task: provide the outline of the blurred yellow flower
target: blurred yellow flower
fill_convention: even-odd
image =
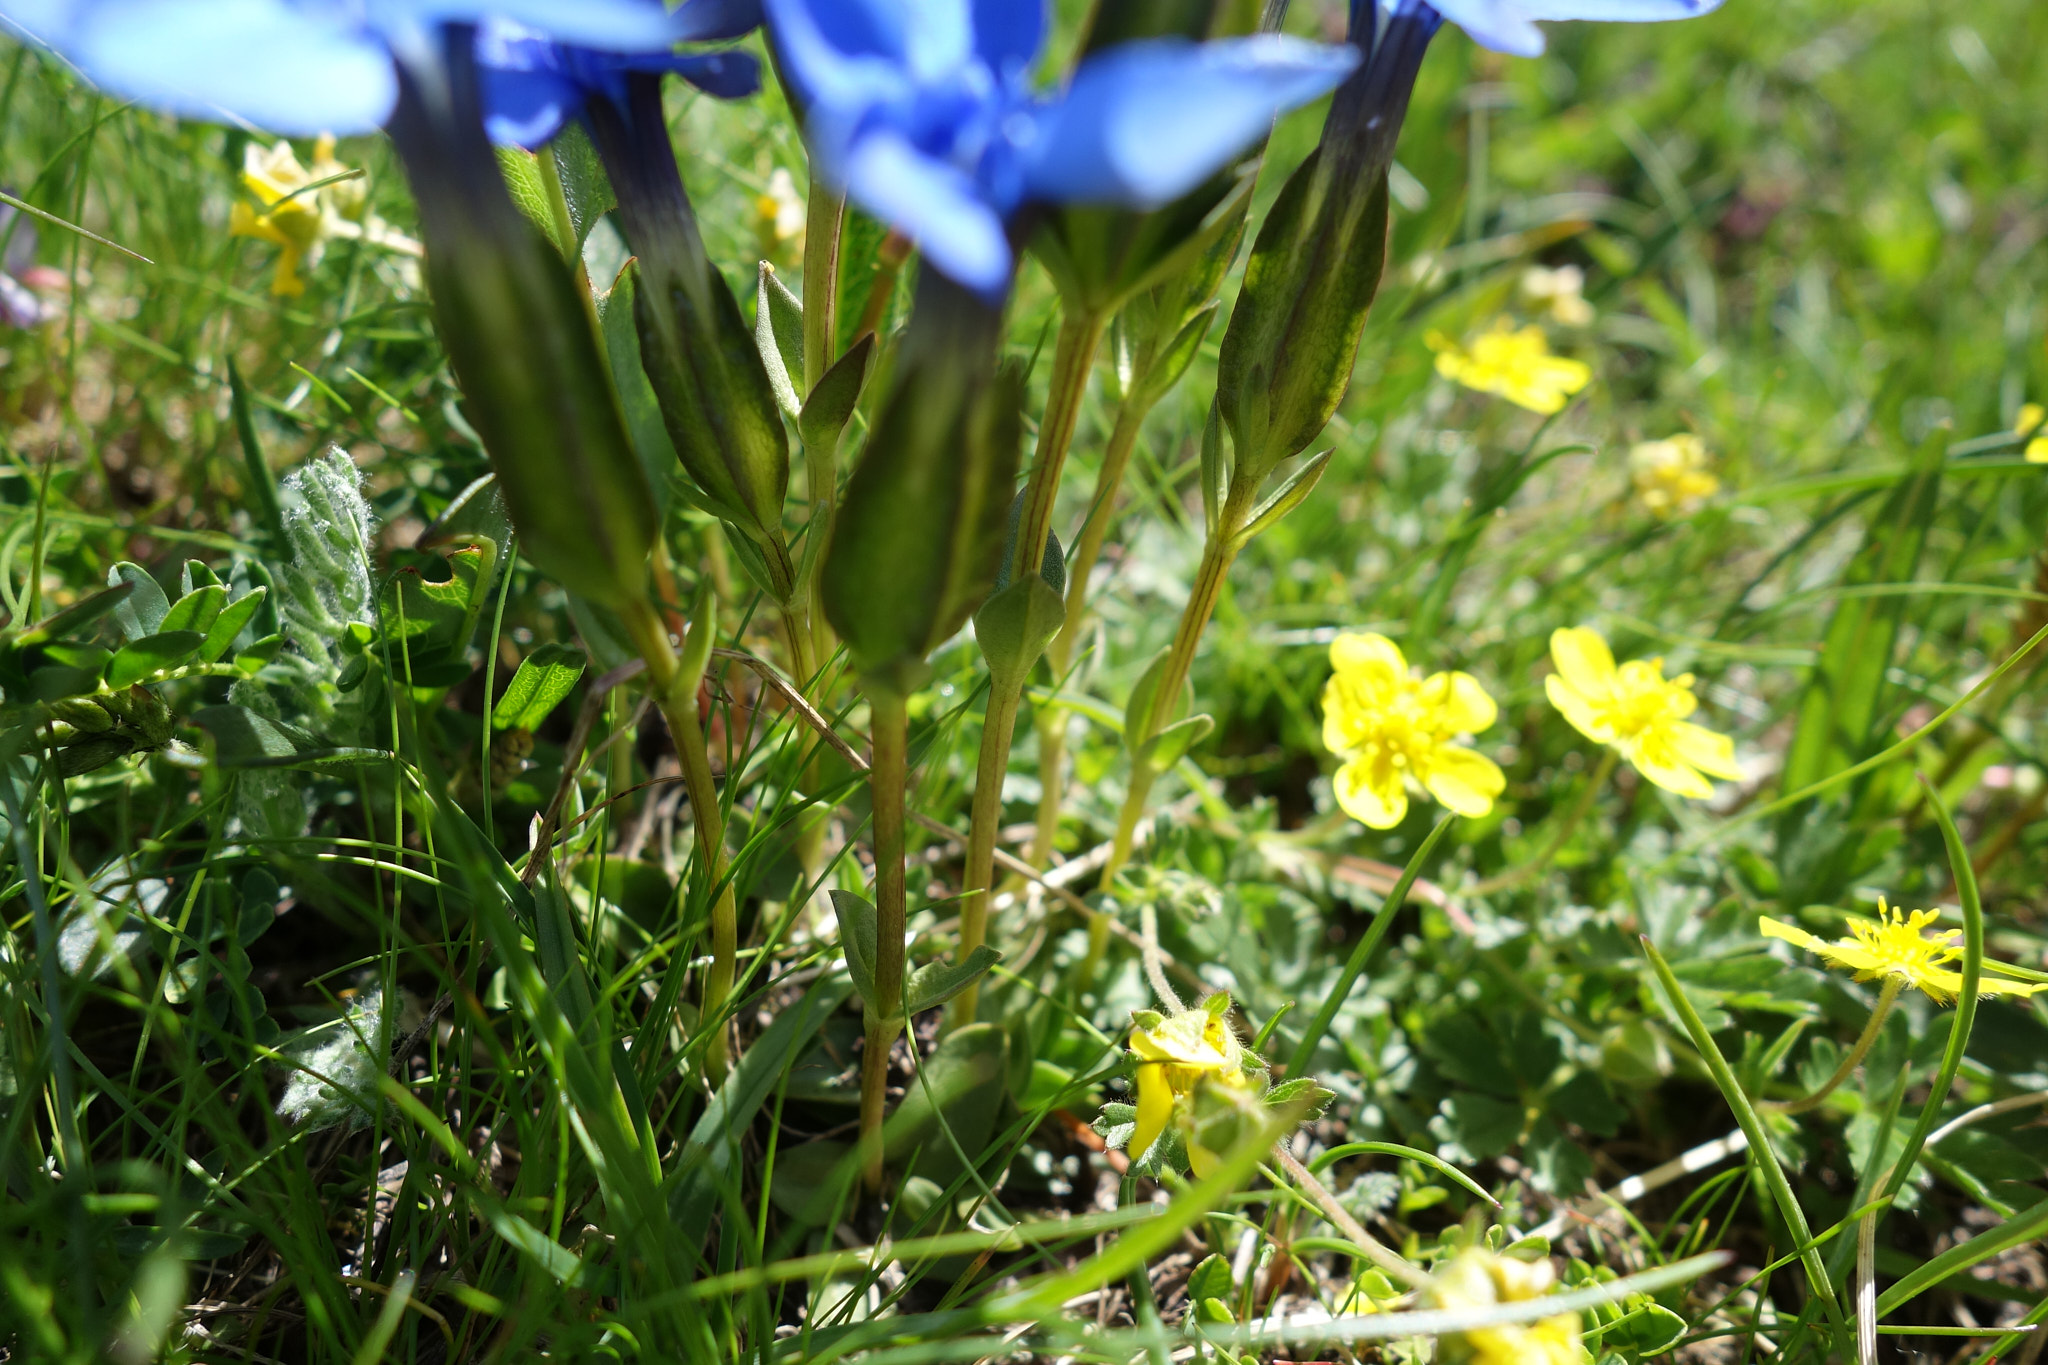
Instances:
[[[1553,319],[1561,325],[1577,327],[1590,324],[1596,315],[1583,296],[1584,272],[1577,266],[1567,265],[1552,269],[1539,266],[1528,267],[1521,278],[1520,289],[1525,299],[1540,307],[1547,307]]]
[[[1685,720],[1698,707],[1691,674],[1665,680],[1660,659],[1631,661],[1618,667],[1604,638],[1588,627],[1555,630],[1551,638],[1551,656],[1557,672],[1545,679],[1548,698],[1576,729],[1596,742],[1612,746],[1651,782],[1679,795],[1701,799],[1711,798],[1714,789],[1703,774],[1734,780],[1742,777],[1730,739]]]
[[[1630,475],[1640,500],[1649,511],[1661,517],[1689,514],[1720,490],[1719,479],[1710,471],[1711,459],[1701,439],[1687,432],[1662,440],[1635,443],[1629,454]]]
[[[1441,1365],[1579,1365],[1584,1360],[1577,1313],[1567,1312],[1524,1323],[1501,1324],[1445,1334],[1438,1343],[1438,1359]],[[1423,1296],[1426,1307],[1448,1309],[1476,1309],[1543,1298],[1555,1276],[1548,1260],[1531,1263],[1473,1248],[1462,1252],[1433,1276]]]
[[[302,167],[288,142],[281,140],[268,150],[253,142],[246,147],[242,183],[264,208],[260,213],[243,201],[237,201],[230,212],[230,235],[252,237],[269,242],[281,249],[270,291],[277,296],[298,297],[306,288],[298,273],[300,267],[316,265],[330,231],[318,190],[305,190],[319,178]],[[333,139],[323,137],[315,159],[332,161]]]
[[[2040,404],[2027,403],[2020,408],[2014,430],[2018,433],[2037,432],[2025,447],[2024,456],[2026,461],[2036,463],[2048,463],[2048,431],[2040,430],[2048,413]]]
[[[1815,953],[1831,964],[1853,970],[1857,981],[1869,981],[1882,977],[1915,987],[1942,1005],[1952,1002],[1961,990],[1962,975],[1946,966],[1962,957],[1959,931],[1924,932],[1940,918],[1935,910],[1903,911],[1889,907],[1880,897],[1878,920],[1850,919],[1851,937],[1830,943],[1799,928],[1768,917],[1759,917],[1760,933]],[[1981,976],[1978,996],[2002,995],[2028,997],[2048,986]]]
[[[1246,1052],[1226,1021],[1223,1010],[1200,1006],[1163,1017],[1151,1011],[1136,1012],[1128,1048],[1139,1059],[1135,1129],[1127,1148],[1133,1158],[1142,1157],[1163,1132],[1178,1105],[1192,1097],[1198,1085],[1208,1080],[1238,1089],[1249,1089],[1252,1081],[1245,1071]],[[1188,1145],[1189,1164],[1197,1178],[1204,1178],[1214,1170],[1219,1157],[1191,1141]]]
[[[770,176],[765,192],[755,198],[756,228],[761,255],[766,258],[777,257],[785,246],[791,253],[800,253],[807,225],[807,202],[797,191],[791,173],[785,168],[777,168]]]
[[[1375,829],[1397,826],[1407,813],[1409,782],[1415,782],[1448,808],[1468,817],[1487,814],[1506,782],[1499,768],[1484,756],[1451,742],[1456,736],[1484,731],[1496,720],[1497,706],[1475,679],[1463,672],[1441,672],[1417,680],[1398,647],[1383,635],[1345,632],[1334,640],[1329,651],[1334,671],[1324,690],[1324,745],[1345,760],[1334,781],[1336,799],[1347,814]]]
[[[1435,331],[1426,334],[1426,343],[1436,354],[1435,368],[1440,375],[1472,389],[1498,395],[1530,410],[1549,415],[1562,410],[1568,397],[1584,389],[1591,379],[1591,370],[1585,363],[1552,355],[1541,328],[1531,324],[1516,331],[1504,317],[1466,348]]]

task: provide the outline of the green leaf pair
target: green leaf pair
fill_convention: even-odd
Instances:
[[[911,1017],[944,1004],[986,974],[1002,957],[1002,952],[980,945],[964,960],[957,962],[932,962],[907,973],[901,1001],[878,1001],[875,980],[875,964],[879,948],[879,927],[876,907],[866,899],[847,891],[833,890],[831,894],[851,979],[870,1016],[879,1019]]]

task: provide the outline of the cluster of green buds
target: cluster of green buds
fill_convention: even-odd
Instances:
[[[1135,1104],[1107,1103],[1094,1127],[1109,1147],[1128,1151],[1134,1175],[1152,1176],[1189,1169],[1198,1180],[1213,1174],[1232,1149],[1262,1131],[1274,1112],[1306,1100],[1303,1122],[1314,1121],[1334,1096],[1310,1078],[1296,1078],[1274,1085],[1265,1059],[1238,1039],[1227,1018],[1233,1001],[1227,992],[1216,992],[1193,1007],[1168,1014],[1149,1009],[1133,1010],[1128,1049],[1134,1064]]]

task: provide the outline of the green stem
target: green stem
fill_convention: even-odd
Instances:
[[[1491,894],[1517,887],[1547,867],[1563,849],[1581,824],[1618,765],[1619,751],[1608,746],[1585,787],[1550,840],[1534,858],[1501,874],[1473,885],[1466,894],[1475,896]]]
[[[1115,503],[1141,428],[1152,405],[1151,397],[1134,392],[1121,405],[1104,454],[1089,512],[1067,563],[1066,621],[1049,646],[1047,657],[1054,685],[1062,684],[1071,668],[1087,613],[1089,584],[1114,518]],[[1062,709],[1046,707],[1037,714],[1041,792],[1034,843],[1029,858],[1035,868],[1047,867],[1054,849],[1065,788],[1067,717]]]
[[[1099,314],[1063,315],[1057,342],[1046,407],[1040,424],[1035,459],[1024,495],[1011,571],[1012,581],[1039,573],[1062,472],[1105,318]],[[1001,814],[1001,781],[1007,769],[1021,697],[1035,659],[992,675],[982,734],[969,837],[969,855],[962,895],[961,961],[982,941],[993,878],[993,855]],[[972,1020],[979,993],[970,987],[953,1007],[956,1024]]]
[[[988,910],[993,891],[997,833],[1000,824],[1004,770],[1020,706],[1020,692],[992,684],[985,716],[974,791],[960,910],[958,960],[964,961],[985,941]],[[958,1028],[974,1022],[977,1013],[979,981],[971,983],[953,1000],[952,1024]]]
[[[714,1082],[723,1079],[730,1061],[721,1014],[734,979],[737,948],[737,900],[728,875],[722,808],[711,770],[702,720],[697,678],[685,677],[660,617],[651,605],[641,601],[625,612],[623,620],[647,666],[648,688],[675,741],[692,812],[698,850],[714,893],[711,917],[712,961],[704,986],[700,1017],[711,1032],[705,1050],[705,1068]],[[693,622],[692,631],[708,628],[708,621]]]
[[[814,180],[809,190],[804,257],[803,392],[807,397],[836,359],[838,302],[845,201]],[[807,489],[811,505],[810,535],[822,535],[830,525],[836,498],[837,474],[837,436],[831,443],[806,444],[804,451]],[[804,604],[809,620],[811,666],[830,656],[835,642],[819,606],[820,578],[825,555],[813,552],[810,579],[803,587]],[[814,683],[807,671],[796,678],[800,686],[809,687]]]
[[[907,698],[876,687],[870,691],[873,737],[870,783],[876,868],[875,883],[878,941],[874,971],[875,999],[868,1002],[862,1077],[860,1135],[865,1181],[870,1190],[880,1190],[883,1174],[882,1132],[890,1051],[903,1025],[902,998],[907,910],[905,882],[905,792],[907,784]]]
[[[1820,1104],[1851,1075],[1867,1054],[1904,985],[1903,979],[1894,976],[1886,978],[1879,998],[1870,1017],[1851,1051],[1827,1080],[1813,1092],[1799,1100],[1779,1102],[1766,1101],[1759,1103],[1758,1108],[1792,1115],[1807,1112]]]

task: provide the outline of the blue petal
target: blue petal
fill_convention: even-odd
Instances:
[[[849,195],[871,214],[915,239],[927,262],[953,280],[998,303],[1009,287],[1013,259],[1001,217],[980,198],[972,181],[953,166],[921,156],[911,144],[892,132],[876,132],[859,140],[848,160],[846,186]]]
[[[802,103],[825,109],[850,109],[869,103],[906,97],[911,91],[901,68],[901,54],[888,33],[868,21],[870,7],[866,0],[763,0],[770,33],[782,57],[782,71]]]
[[[759,62],[753,54],[742,51],[722,51],[710,53],[690,54],[668,59],[664,66],[704,92],[722,99],[743,98],[757,93],[761,86]]]
[[[391,61],[382,45],[335,12],[266,0],[108,0],[81,13],[70,39],[71,55],[90,78],[112,92],[182,115],[218,121],[225,119],[294,135],[365,133],[383,125],[395,103],[396,85]]]
[[[965,0],[897,0],[897,8],[902,11],[902,44],[905,63],[913,80],[938,83],[949,80],[974,59],[975,39],[974,19]]]
[[[659,0],[368,0],[364,7],[369,26],[379,29],[398,29],[421,23],[450,22],[478,23],[493,18],[522,24],[553,40],[619,52],[668,50],[676,40],[676,23]]]
[[[1026,191],[1046,201],[1111,203],[1140,208],[1159,206],[1191,190],[1268,131],[1274,115],[1328,93],[1357,65],[1356,48],[1324,46],[1286,37],[1270,36],[1198,44],[1176,39],[1124,43],[1084,62],[1064,98],[1038,113],[1038,137],[1026,150]]]
[[[1461,28],[1480,45],[1511,55],[1533,57],[1544,52],[1545,43],[1542,33],[1531,21],[1530,6],[1522,0],[1431,0],[1444,17]]]
[[[973,0],[972,20],[975,53],[996,72],[1008,75],[1019,75],[1030,67],[1044,41],[1046,28],[1046,0]]]
[[[0,32],[10,32],[28,41],[59,49],[64,47],[80,5],[74,0],[4,0],[4,8],[0,8]]]
[[[1530,18],[1540,20],[1579,20],[1641,22],[1672,20],[1694,17],[1717,9],[1723,0],[1525,0],[1521,7]]]
[[[722,41],[738,38],[759,27],[763,19],[761,0],[689,0],[670,15],[677,41],[695,42]]]
[[[535,149],[550,141],[568,121],[580,114],[586,93],[574,82],[559,72],[544,70],[520,70],[502,66],[480,65],[479,72],[487,133],[495,144]]]

